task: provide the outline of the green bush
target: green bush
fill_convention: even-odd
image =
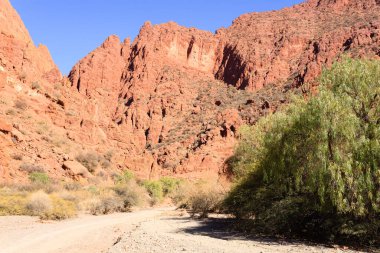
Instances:
[[[126,170],[120,175],[115,175],[114,180],[116,185],[117,184],[126,184],[128,183],[135,178],[134,174],[130,170]]]
[[[29,176],[30,181],[36,184],[45,185],[47,185],[50,181],[49,177],[46,173],[40,172],[32,172]]]
[[[160,182],[162,186],[163,194],[165,197],[170,195],[177,191],[178,190],[180,185],[183,182],[179,179],[167,177],[163,177],[158,181]]]
[[[359,60],[345,59],[340,63],[335,63],[330,70],[325,70],[321,77],[319,94],[309,100],[297,99],[286,111],[277,113],[266,118],[253,127],[242,129],[241,143],[229,163],[232,172],[240,177],[237,184],[226,199],[225,204],[232,213],[241,218],[255,218],[255,223],[263,225],[262,229],[275,233],[307,233],[312,236],[317,234],[325,239],[343,238],[348,241],[354,239],[370,243],[373,238],[377,238],[377,231],[380,227],[373,227],[379,217],[380,209],[380,62],[373,60]]]
[[[162,201],[164,196],[162,183],[159,181],[152,181],[148,180],[143,182],[143,185],[146,189],[150,196],[152,200],[152,203],[153,205],[158,203]]]

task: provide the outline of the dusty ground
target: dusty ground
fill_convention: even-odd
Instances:
[[[0,217],[0,253],[7,253],[93,253],[117,253],[134,252],[138,253],[163,252],[205,252],[209,253],[216,252],[234,252],[238,253],[251,252],[309,252],[343,252],[338,249],[327,248],[320,246],[311,246],[300,244],[276,243],[267,241],[251,240],[226,232],[222,228],[224,222],[202,222],[192,220],[185,214],[166,208],[141,211],[124,214],[116,214],[98,217],[84,216],[69,221],[41,223],[38,219],[27,217]]]

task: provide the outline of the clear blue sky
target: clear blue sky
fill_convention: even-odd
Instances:
[[[76,62],[98,46],[111,34],[116,34],[122,39],[128,37],[135,38],[142,24],[148,20],[155,24],[173,21],[188,27],[194,27],[205,30],[214,31],[221,27],[228,27],[235,18],[245,13],[259,11],[275,10],[302,2],[301,0],[187,0],[70,0],[11,0],[12,4],[20,14],[36,45],[40,43],[47,45],[55,61],[63,73],[67,75],[71,68]]]

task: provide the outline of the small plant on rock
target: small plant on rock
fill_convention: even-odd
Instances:
[[[20,166],[20,170],[24,171],[30,174],[30,173],[39,172],[41,173],[45,171],[44,170],[41,166],[28,163],[24,163]]]
[[[32,172],[29,176],[30,181],[33,183],[41,185],[45,185],[49,184],[50,180],[47,174],[42,172]]]
[[[98,154],[93,152],[88,152],[90,153],[80,154],[75,159],[87,168],[90,173],[94,173],[99,164],[100,159]]]
[[[14,104],[15,108],[16,108],[20,110],[25,111],[28,107],[27,103],[24,101],[19,99],[17,100],[16,100]]]
[[[40,84],[37,82],[33,82],[31,86],[32,89],[35,90],[40,90],[41,88]]]

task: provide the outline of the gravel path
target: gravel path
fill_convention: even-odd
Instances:
[[[289,252],[297,253],[302,252],[312,253],[323,252],[327,253],[340,252],[354,252],[349,250],[343,251],[339,249],[328,248],[321,246],[308,246],[303,244],[276,243],[268,241],[260,241],[248,240],[247,238],[226,232],[224,219],[213,219],[210,221],[203,222],[190,219],[186,213],[181,213],[177,211],[167,211],[161,213],[153,219],[146,220],[138,224],[131,230],[126,233],[119,242],[110,249],[107,253],[123,253],[127,252],[138,253],[156,253],[186,252],[209,253],[241,253],[250,252],[254,253]]]
[[[115,214],[104,216],[84,216],[69,220],[58,222],[46,222],[42,223],[35,218],[29,217],[0,217],[0,253],[97,253],[106,252],[118,239],[122,235],[133,228],[137,224],[142,221],[156,216],[162,211],[158,210],[148,210],[133,213],[119,214]]]
[[[115,214],[97,217],[91,216],[83,216],[75,219],[59,222],[40,222],[37,218],[25,217],[0,217],[0,253],[124,253],[128,252],[137,253],[146,253],[197,252],[201,253],[226,252],[236,253],[253,252],[292,252],[296,253],[301,252],[311,253],[316,252],[352,252],[318,246],[310,246],[302,244],[293,244],[277,243],[266,241],[250,240],[224,231],[225,222],[220,218],[205,222],[191,220],[186,213],[175,211],[171,208],[162,208],[123,214]]]

